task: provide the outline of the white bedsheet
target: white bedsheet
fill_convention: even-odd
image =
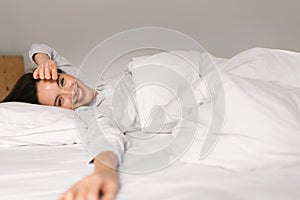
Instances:
[[[233,172],[220,168],[210,167],[199,165],[184,164],[177,162],[171,166],[157,172],[146,174],[132,174],[120,173],[121,181],[121,189],[116,200],[146,200],[151,199],[186,200],[186,199],[227,200],[243,199],[256,200],[280,200],[284,199],[293,200],[298,200],[300,197],[300,166],[292,166],[288,168],[275,169],[271,170],[246,171],[238,173]],[[86,164],[89,156],[81,145],[67,145],[63,146],[36,146],[20,147],[0,148],[0,198],[4,200],[38,200],[57,199],[60,194],[83,176],[89,174],[92,170],[92,165]]]
[[[300,200],[300,162],[287,165],[274,165],[280,167],[253,168],[249,170],[233,171],[226,169],[222,165],[210,166],[194,160],[181,159],[170,166],[152,173],[132,174],[120,172],[121,188],[116,200],[144,200],[153,199],[184,200],[188,199],[195,200],[201,199],[210,200],[254,200],[280,200],[284,199],[293,200]],[[28,199],[32,200],[57,199],[60,194],[84,176],[92,172],[94,166],[87,164],[91,156],[80,144],[73,144],[55,146],[56,143],[50,143],[54,146],[46,146],[42,143],[34,142],[32,146],[20,146],[0,147],[0,199],[11,200]],[[273,65],[259,64],[260,58],[254,62],[247,61],[248,65],[239,65],[242,59],[232,60],[225,65],[225,70],[239,77],[251,79],[257,70],[261,70],[259,80],[274,77],[284,84],[292,82],[294,86],[299,87],[300,73],[296,73],[300,62],[300,55],[288,52],[282,56],[272,57]],[[285,138],[292,140],[293,147],[298,150],[298,128],[286,130],[287,136],[294,133],[295,139]],[[142,143],[134,145],[136,149],[129,150],[138,152],[145,151],[149,148],[156,149],[151,145],[146,145]],[[225,142],[222,150],[222,142],[219,142],[220,150],[215,152],[224,153],[229,145]],[[194,145],[197,151],[190,150],[189,156],[199,154],[198,146]],[[254,57],[258,55],[266,56],[258,49],[252,52]],[[138,165],[141,160],[130,160],[130,165]],[[292,118],[297,126],[298,112]],[[291,104],[291,110],[297,110],[295,104]],[[274,56],[275,51],[268,52],[262,51]],[[288,63],[286,68],[282,68],[282,63]],[[293,150],[282,145],[282,149]],[[284,139],[276,140],[285,144]],[[299,158],[299,150],[294,154]],[[223,165],[224,160],[216,160]],[[242,160],[236,159],[239,163],[244,164]],[[288,69],[294,73],[285,73]],[[162,135],[162,137],[168,137],[173,135]],[[272,76],[265,72],[272,72]],[[233,69],[232,66],[241,66]],[[249,158],[241,153],[244,158]],[[227,156],[233,155],[227,152]],[[65,133],[61,129],[61,134]],[[24,142],[20,145],[28,144]],[[157,144],[153,142],[149,144]]]

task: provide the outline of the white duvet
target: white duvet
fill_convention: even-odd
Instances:
[[[171,126],[159,127],[153,130],[165,132],[170,131],[170,127],[174,128],[174,122],[181,118],[188,122],[183,130],[183,139],[191,137],[191,127],[197,127],[197,134],[194,142],[190,147],[189,145],[192,140],[185,143],[184,149],[179,143],[174,143],[172,150],[180,156],[189,147],[186,153],[180,159],[181,163],[196,163],[223,167],[231,170],[286,167],[300,163],[300,122],[299,118],[300,54],[293,52],[260,48],[256,48],[241,53],[229,60],[217,58],[207,53],[203,54],[196,52],[180,52],[181,58],[169,53],[162,53],[133,59],[128,68],[132,73],[133,80],[137,87],[141,86],[136,92],[137,105],[142,126],[147,132],[147,125],[162,121]],[[74,123],[72,111],[58,108],[18,103],[0,104],[0,121],[1,127],[0,146],[49,145],[60,145],[71,144],[80,142],[77,136],[78,124]],[[210,130],[213,117],[212,110],[217,107],[212,102],[218,101],[224,104],[224,116],[220,112],[221,126]],[[213,82],[215,77],[211,75],[213,65],[219,70],[222,83],[222,87],[218,87],[219,82]],[[150,81],[161,81],[162,76],[168,87],[156,84],[144,85]],[[196,102],[190,102],[191,97],[185,86],[191,86]],[[207,81],[215,84],[212,92],[207,84]],[[173,137],[177,137],[178,125],[173,131]],[[163,108],[164,115],[157,115],[158,111]],[[203,160],[203,152],[211,152]],[[166,69],[172,72],[165,76]],[[197,121],[192,119],[197,112]],[[184,98],[184,104],[177,99]],[[224,96],[219,91],[224,91]],[[141,66],[140,70],[135,70]],[[198,70],[202,76],[200,78]]]
[[[239,54],[228,60],[216,58],[209,54],[202,54],[195,52],[188,52],[162,53],[132,61],[129,66],[133,76],[133,80],[137,88],[136,94],[138,111],[144,128],[160,117],[161,111],[157,116],[153,116],[153,109],[159,105],[163,108],[165,122],[169,123],[182,117],[191,121],[192,126],[198,126],[197,137],[193,144],[180,160],[182,162],[212,165],[233,170],[284,167],[300,163],[300,104],[300,55],[293,52],[259,48],[254,48]],[[196,97],[197,107],[192,104],[192,109],[186,109],[187,105],[180,105],[179,96],[186,93],[182,90],[186,84],[190,85]],[[223,121],[223,125],[218,132],[210,128],[212,118],[214,114],[219,116]],[[210,143],[212,150],[207,157],[200,156],[201,150]],[[224,112],[212,112],[218,101],[224,104]],[[216,78],[210,74],[215,73],[217,68],[223,84],[213,82]],[[199,115],[195,123],[194,117],[189,117],[189,113],[193,113],[196,108]],[[165,78],[162,82],[158,77],[158,74],[163,74]],[[185,79],[180,85],[176,80]],[[198,68],[202,77],[197,74]],[[190,129],[185,129],[187,135]],[[216,84],[211,88],[210,83]],[[176,71],[173,76],[171,70]],[[144,84],[152,82],[155,84]],[[179,130],[174,129],[173,133]],[[193,98],[189,96],[185,99]],[[211,145],[216,142],[215,146]]]

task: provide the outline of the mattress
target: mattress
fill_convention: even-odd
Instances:
[[[120,173],[121,187],[117,200],[152,199],[168,199],[172,200],[189,199],[225,200],[242,199],[262,199],[283,200],[281,199],[298,200],[300,197],[300,166],[292,166],[278,169],[234,172],[225,169],[200,165],[185,164],[180,162],[176,162],[172,165],[152,173],[138,174]],[[57,199],[59,195],[72,185],[82,177],[92,172],[93,166],[88,163],[89,155],[82,145],[78,144],[74,145],[54,146],[36,146],[18,147],[0,148],[1,161],[0,168],[0,193],[1,199],[10,200],[28,199],[32,200],[39,199]]]

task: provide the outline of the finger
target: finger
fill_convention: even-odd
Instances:
[[[81,185],[77,185],[77,187],[75,191],[74,199],[77,200],[99,200],[99,195],[101,186],[101,182],[100,185],[100,189],[99,187],[99,183],[94,184],[82,183]]]
[[[85,199],[84,194],[80,193],[79,194],[75,194],[72,200],[86,200],[86,197]]]
[[[86,200],[86,193],[88,188],[87,188],[83,186],[79,186],[81,187],[77,187],[74,192],[74,200]]]
[[[38,79],[39,77],[39,68],[36,68],[33,73],[33,77],[34,79]]]
[[[66,192],[61,196],[59,200],[73,200],[73,195],[74,197],[73,192],[69,191]]]
[[[99,192],[89,192],[87,195],[87,196],[86,200],[99,200]]]
[[[46,63],[45,68],[44,75],[45,73],[45,78],[49,80],[50,79],[51,79],[50,71],[48,63]]]
[[[40,67],[39,73],[39,77],[40,79],[44,79],[45,78],[44,75],[44,65],[43,63]]]
[[[105,200],[114,200],[117,192],[118,188],[115,184],[109,184],[105,185],[102,189],[103,193],[103,195],[102,199]]]
[[[93,187],[87,192],[86,199],[87,200],[99,200],[100,192],[99,188],[97,187]]]
[[[58,76],[57,69],[52,69],[51,71],[51,75],[53,80],[57,80]]]

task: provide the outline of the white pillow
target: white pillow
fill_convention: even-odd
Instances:
[[[77,135],[77,126],[80,127],[76,123],[73,115],[74,111],[67,109],[57,107],[31,104],[16,102],[10,102],[8,103],[0,103],[0,146],[23,145],[61,145],[79,143],[80,141]]]
[[[146,127],[150,127],[153,122],[151,118],[151,113],[155,112],[166,105],[170,102],[178,97],[178,93],[185,87],[191,86],[201,78],[200,72],[206,71],[217,59],[207,53],[202,53],[194,51],[176,51],[172,52],[164,52],[149,56],[144,56],[131,59],[133,60],[128,64],[128,69],[132,74],[132,79],[135,86],[135,94],[138,112],[141,126],[144,131]],[[174,113],[180,113],[180,102],[173,101],[173,105],[172,106]],[[168,131],[160,129],[159,131],[162,132]]]

